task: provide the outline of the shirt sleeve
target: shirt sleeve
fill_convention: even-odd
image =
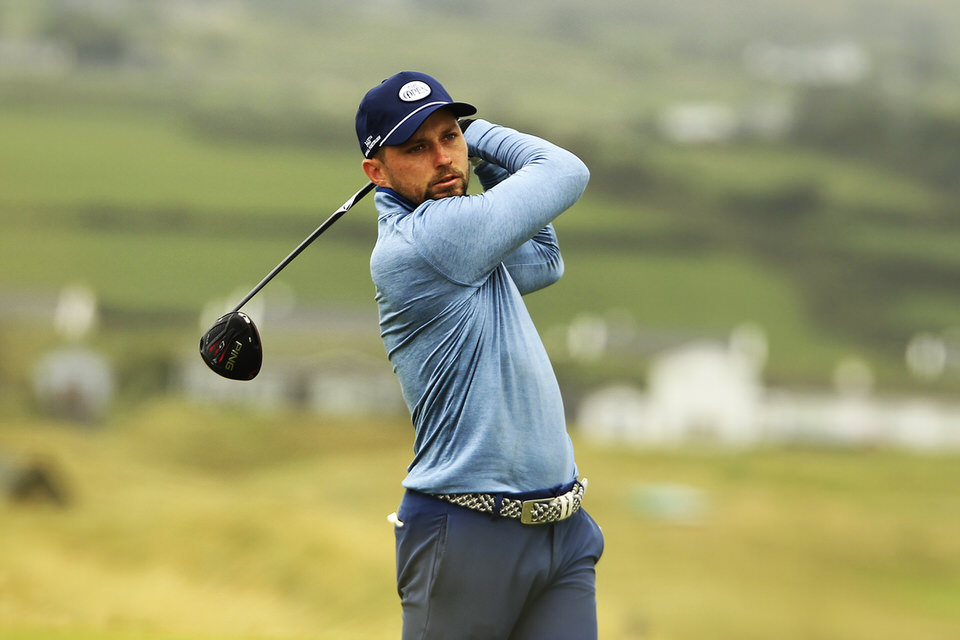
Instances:
[[[549,224],[531,239],[523,244],[504,260],[504,264],[522,295],[536,291],[552,284],[559,280],[563,273],[563,262],[553,225]],[[484,191],[491,189],[511,175],[506,169],[492,162],[481,161],[475,167],[474,171]]]
[[[563,275],[564,265],[554,229],[551,223],[522,245],[504,260],[504,264],[522,295],[536,291],[554,283]]]
[[[511,274],[525,280],[525,268],[545,259],[556,263],[559,259],[555,235],[547,225],[579,199],[589,180],[589,170],[575,155],[544,140],[481,120],[475,120],[465,134],[470,156],[479,158],[505,170],[495,174],[496,184],[482,194],[426,201],[413,213],[412,230],[415,242],[424,258],[446,277],[465,286],[478,284],[509,257]],[[524,288],[534,290],[546,285],[529,279]],[[534,237],[540,238],[515,256],[510,256]]]

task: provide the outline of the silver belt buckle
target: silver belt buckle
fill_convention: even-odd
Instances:
[[[576,483],[573,488],[565,494],[557,497],[527,500],[522,502],[520,520],[522,524],[531,525],[547,524],[564,520],[570,517],[580,509],[582,497],[585,492],[587,481],[585,477],[584,479]],[[539,505],[544,505],[548,511],[541,519],[534,519],[534,509]]]
[[[539,504],[548,503],[550,499],[535,499],[523,501],[521,505],[521,513],[520,520],[522,524],[529,525],[534,525],[547,524],[548,520],[533,520],[533,508]]]

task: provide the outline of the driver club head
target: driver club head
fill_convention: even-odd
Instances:
[[[262,361],[262,348],[259,333],[253,321],[245,313],[233,311],[219,318],[214,324],[201,338],[199,348],[202,359],[212,371],[223,377],[235,380],[251,380],[259,373]]]

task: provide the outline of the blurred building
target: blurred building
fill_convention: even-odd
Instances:
[[[105,418],[114,398],[116,386],[112,366],[101,353],[83,343],[97,329],[99,313],[96,294],[91,288],[81,285],[69,285],[62,289],[53,313],[53,330],[68,345],[53,350],[42,356],[34,367],[33,388],[36,401],[44,413],[61,419],[90,424],[99,422]]]
[[[59,349],[46,354],[37,364],[34,371],[34,390],[36,399],[43,413],[62,419],[91,424],[99,422],[105,418],[114,397],[115,383],[112,370],[105,358],[93,350],[78,346]]]
[[[344,351],[320,354],[307,363],[277,358],[271,360],[253,381],[237,381],[221,378],[204,366],[198,355],[183,361],[175,381],[176,390],[199,402],[221,406],[240,406],[265,411],[290,408],[305,409],[318,415],[352,416],[357,417],[392,415],[401,415],[406,409],[396,379],[385,361],[357,352]]]
[[[647,447],[673,447],[695,444],[737,449],[758,446],[808,445],[850,448],[888,447],[923,452],[960,451],[960,404],[920,397],[881,397],[873,391],[873,377],[868,365],[859,359],[848,359],[838,364],[834,391],[817,393],[768,388],[762,378],[763,347],[753,338],[732,340],[728,345],[717,341],[698,341],[663,351],[651,364],[646,390],[632,385],[615,385],[594,391],[581,401],[575,419],[581,433],[597,441]]]
[[[676,144],[690,145],[716,144],[738,139],[775,139],[786,135],[794,124],[795,114],[790,104],[782,100],[767,99],[736,106],[720,102],[679,102],[668,106],[661,111],[657,120],[657,130],[664,139]]]
[[[850,85],[860,82],[868,77],[872,67],[871,57],[863,46],[854,41],[840,41],[831,43],[796,46],[787,46],[769,42],[753,42],[745,48],[743,56],[745,68],[755,76],[781,84],[820,85]]]

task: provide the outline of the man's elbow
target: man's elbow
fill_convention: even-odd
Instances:
[[[574,200],[578,199],[582,195],[586,188],[590,178],[590,171],[586,164],[571,152],[566,168],[565,175],[565,181],[570,194]]]
[[[564,272],[564,264],[558,253],[556,256],[541,264],[534,270],[526,270],[514,274],[516,284],[522,295],[526,295],[545,288],[559,281]]]
[[[581,194],[586,188],[590,178],[590,171],[586,164],[577,157],[579,168],[578,166],[577,178]]]
[[[564,263],[562,257],[558,254],[551,262],[549,271],[547,277],[548,281],[546,287],[553,284],[560,280],[564,273]]]

